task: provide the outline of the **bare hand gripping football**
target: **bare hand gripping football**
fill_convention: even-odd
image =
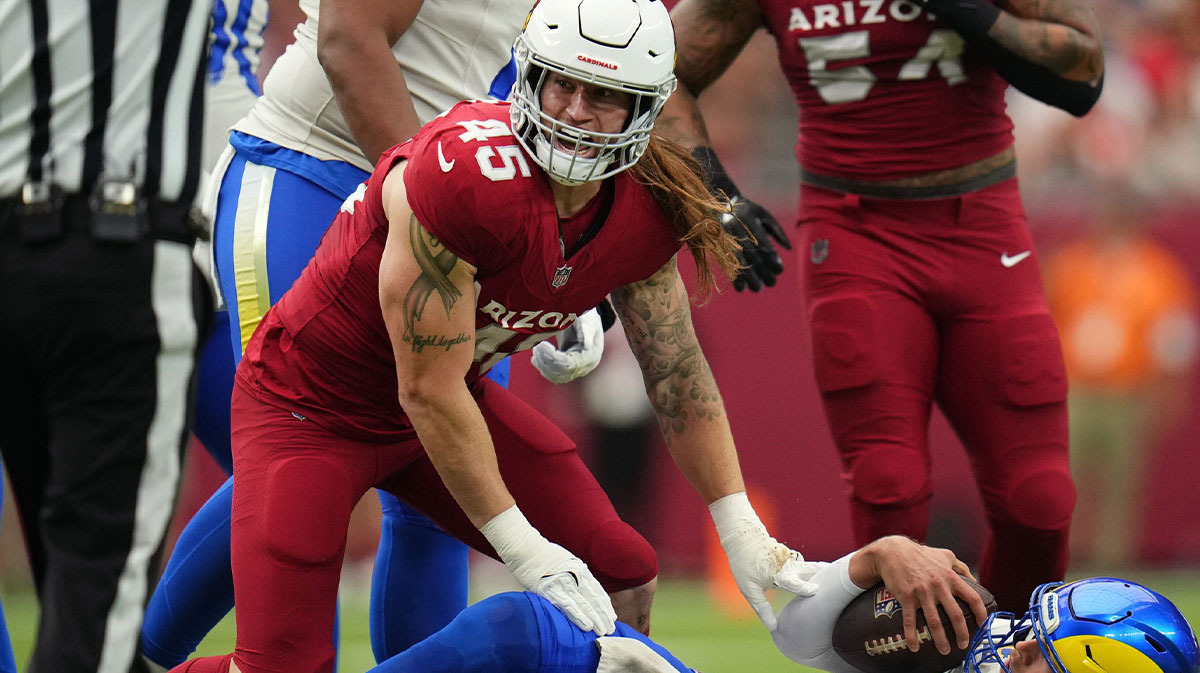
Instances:
[[[849,603],[838,617],[833,630],[833,648],[844,661],[864,673],[943,673],[963,663],[966,651],[957,647],[952,638],[950,653],[942,655],[932,644],[933,639],[923,611],[917,612],[917,631],[921,646],[915,653],[909,649],[903,631],[903,616],[899,601],[881,583],[869,589]],[[964,577],[968,585],[978,593],[990,615],[998,609],[995,598],[986,588]],[[970,608],[964,600],[955,598],[966,617],[969,628],[974,632],[979,627]],[[949,633],[951,628],[945,611],[939,606],[939,617]]]

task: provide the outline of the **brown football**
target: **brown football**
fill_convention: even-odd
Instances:
[[[903,631],[903,617],[899,603],[881,583],[865,592],[847,605],[836,621],[833,632],[833,647],[843,660],[864,673],[943,673],[963,663],[966,652],[956,647],[951,624],[943,609],[939,606],[939,617],[951,638],[951,653],[943,655],[937,651],[923,611],[918,611],[916,625],[921,644],[917,652],[911,652],[907,647]],[[987,589],[967,579],[968,584],[979,594],[989,613],[996,612],[997,606],[994,597]],[[955,598],[967,619],[968,626],[973,633],[978,627],[973,614],[963,600]]]

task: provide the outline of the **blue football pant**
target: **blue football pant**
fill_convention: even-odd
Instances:
[[[466,608],[447,626],[430,637],[371,669],[368,673],[553,673],[595,673],[599,660],[595,633],[581,630],[569,621],[563,613],[546,600],[532,593],[508,592],[492,596]],[[618,621],[615,636],[640,640],[661,655],[680,673],[694,673],[667,650],[626,624]]]

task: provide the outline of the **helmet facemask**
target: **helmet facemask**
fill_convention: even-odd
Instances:
[[[964,663],[964,672],[969,673],[1010,673],[1008,662],[1009,654],[1016,644],[1028,639],[1031,634],[1031,616],[1028,612],[1019,622],[1013,613],[1007,612],[992,613],[977,631],[973,638]]]

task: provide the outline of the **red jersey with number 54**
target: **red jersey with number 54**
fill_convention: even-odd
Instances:
[[[1011,122],[1005,111],[1004,92],[1008,84],[967,47],[957,33],[909,0],[757,0],[769,30],[777,41],[781,66],[801,110],[797,156],[803,169],[820,174],[867,181],[898,179],[958,167],[1000,152],[1013,142]]]
[[[671,225],[649,191],[624,171],[606,181],[599,194],[581,213],[582,224],[562,223],[573,243],[565,249],[560,243],[560,223],[548,176],[526,155],[510,129],[509,103],[461,103],[425,126],[412,140],[385,153],[369,180],[347,199],[301,277],[267,314],[248,345],[238,372],[239,381],[252,392],[270,394],[287,408],[340,433],[368,440],[399,440],[413,432],[397,400],[397,378],[392,346],[379,303],[379,266],[389,226],[382,207],[382,183],[393,167],[402,160],[407,197],[417,220],[450,251],[476,268],[477,301],[474,364],[466,376],[470,385],[505,355],[526,349],[564,329],[617,288],[647,278],[669,261],[681,245]],[[426,310],[442,310],[436,294],[428,298]]]

